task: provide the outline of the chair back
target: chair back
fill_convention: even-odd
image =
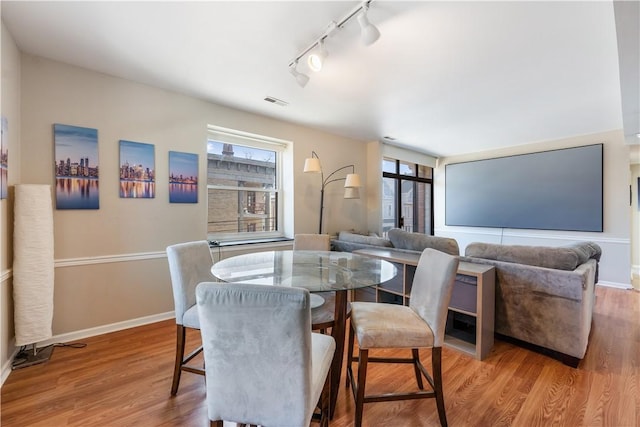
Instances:
[[[305,426],[309,424],[315,406],[308,403],[312,385],[311,362],[312,352],[311,321],[309,291],[299,288],[245,284],[201,283],[196,290],[206,370],[206,397],[209,419],[268,426]]]
[[[213,261],[208,242],[203,240],[183,243],[172,245],[166,248],[174,298],[176,324],[183,325],[183,314],[196,303],[195,289],[200,282],[216,280],[211,271]]]
[[[448,309],[450,302],[454,283],[459,263],[459,258],[427,247],[421,254],[413,280],[409,306],[422,317],[432,330],[434,337],[434,347],[440,347],[443,343]]]
[[[294,237],[294,241],[293,250],[301,250],[324,251],[330,251],[330,236],[327,234],[295,234]]]

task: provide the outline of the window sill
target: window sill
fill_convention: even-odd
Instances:
[[[209,243],[210,248],[223,247],[245,246],[250,245],[259,244],[282,243],[288,242],[293,243],[293,239],[284,237],[277,238],[271,238],[255,239],[245,240],[223,241],[218,241],[210,240]]]

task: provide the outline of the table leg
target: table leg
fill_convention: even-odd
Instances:
[[[346,320],[348,299],[346,290],[336,291],[335,303],[334,324],[332,328],[332,334],[336,343],[336,348],[331,368],[330,401],[330,419],[332,419],[334,414],[339,389],[344,351]]]

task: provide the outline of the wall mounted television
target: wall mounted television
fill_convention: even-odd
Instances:
[[[445,166],[445,224],[449,226],[461,226],[603,232],[603,143],[585,146],[451,164]]]

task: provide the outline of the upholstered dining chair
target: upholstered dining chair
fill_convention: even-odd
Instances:
[[[334,337],[311,332],[310,296],[308,290],[300,288],[246,284],[225,284],[206,282],[198,285],[196,293],[204,351],[206,376],[206,400],[210,426],[222,427],[224,421],[273,427],[308,426],[318,405],[321,426],[329,426],[329,372],[335,349]]]
[[[327,329],[332,327],[334,323],[335,314],[335,292],[320,292],[313,295],[324,299],[324,303],[317,307],[312,308],[312,329],[320,331],[325,334]],[[295,234],[293,249],[295,251],[303,250],[318,251],[330,251],[330,236],[327,234]]]
[[[351,387],[355,400],[355,417],[354,426],[359,427],[362,423],[364,403],[396,400],[426,398],[435,398],[440,422],[442,426],[447,426],[441,370],[441,353],[444,337],[447,314],[459,261],[458,257],[428,248],[423,251],[420,257],[412,285],[409,306],[384,303],[352,302],[351,327],[349,335],[347,370],[347,380]],[[365,394],[367,368],[369,363],[413,363],[417,384],[420,391],[371,395]],[[369,357],[369,351],[382,348],[411,349],[413,358],[391,358]],[[420,348],[431,348],[432,377],[426,370],[419,358]],[[354,361],[358,362],[357,384],[353,375],[352,366]],[[422,374],[430,385],[433,391],[424,391]],[[357,338],[359,349],[358,356],[354,356],[354,338]]]
[[[171,389],[171,395],[177,394],[182,370],[183,371],[204,375],[204,369],[188,365],[190,361],[202,351],[201,345],[185,357],[186,329],[190,328],[200,330],[200,325],[197,311],[195,290],[198,283],[205,281],[211,281],[215,279],[211,272],[213,261],[208,242],[203,240],[170,245],[166,249],[168,260],[174,299],[175,317],[177,328],[175,364]]]

